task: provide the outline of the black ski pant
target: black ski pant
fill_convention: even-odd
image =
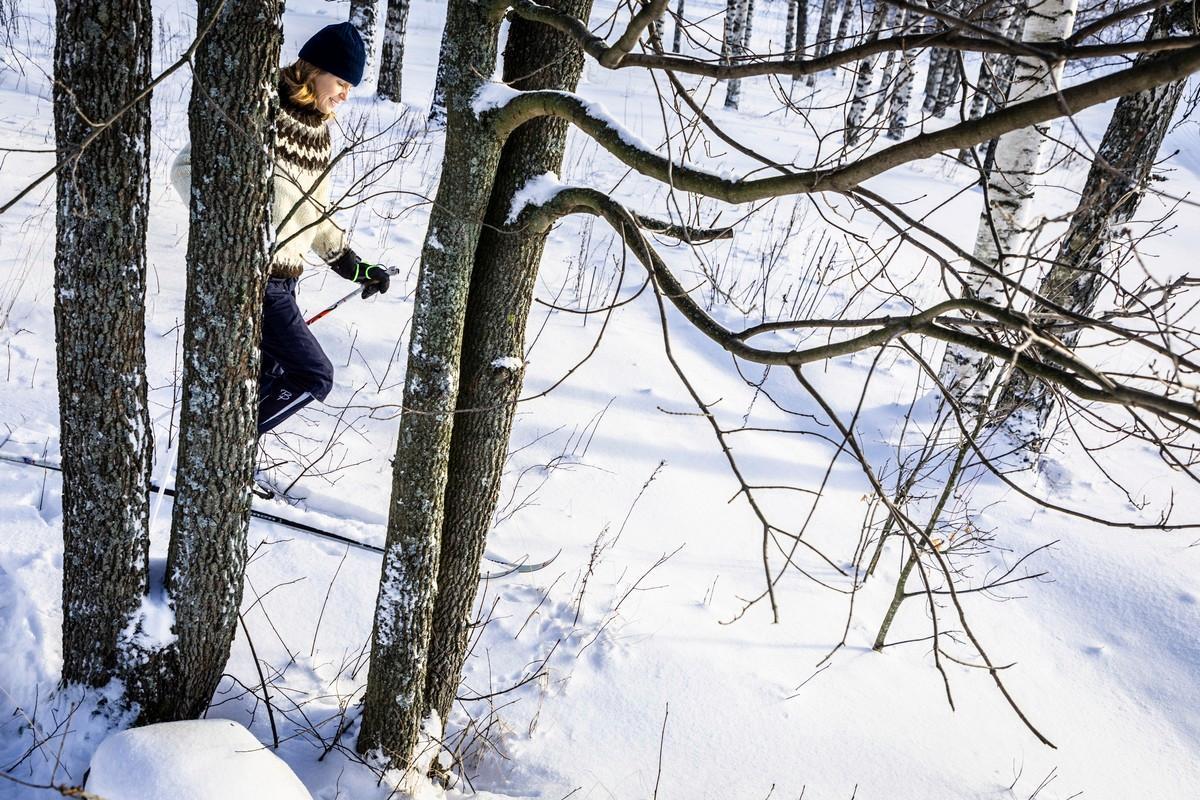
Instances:
[[[313,400],[323,401],[333,387],[333,367],[306,323],[296,301],[296,278],[272,278],[268,280],[263,303],[258,428],[260,435],[274,428]]]

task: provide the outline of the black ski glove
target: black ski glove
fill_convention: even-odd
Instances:
[[[353,250],[347,249],[339,258],[330,265],[334,272],[344,278],[365,285],[361,296],[365,299],[377,293],[386,293],[390,285],[390,276],[386,268],[378,265],[362,262]]]

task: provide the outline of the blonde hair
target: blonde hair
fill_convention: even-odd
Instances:
[[[315,79],[324,72],[314,65],[302,59],[297,59],[294,63],[282,69],[281,73],[283,88],[286,92],[291,103],[310,112],[322,114],[326,120],[334,116],[332,112],[327,113],[321,112],[317,105],[317,96],[315,86]]]

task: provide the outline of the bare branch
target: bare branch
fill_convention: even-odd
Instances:
[[[525,122],[538,117],[553,116],[570,121],[624,163],[643,174],[668,183],[673,186],[734,204],[788,195],[824,192],[845,192],[856,188],[864,181],[906,163],[985,142],[1009,132],[1045,122],[1138,91],[1183,78],[1200,69],[1200,46],[1196,46],[1032,100],[1011,105],[991,114],[917,136],[842,166],[753,180],[730,179],[693,167],[676,163],[639,145],[636,139],[600,109],[575,94],[546,90],[515,93],[503,106],[483,113],[489,117],[497,136],[503,138]]]

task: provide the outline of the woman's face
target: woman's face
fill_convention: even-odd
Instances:
[[[347,99],[352,85],[331,73],[322,71],[313,81],[313,86],[316,96],[316,107],[323,113],[333,113],[339,105]]]

